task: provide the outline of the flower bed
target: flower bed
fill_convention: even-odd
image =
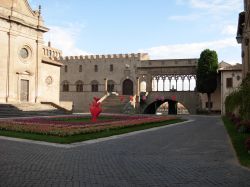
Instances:
[[[0,121],[0,130],[23,132],[42,134],[58,136],[67,136],[79,134],[98,132],[109,129],[113,129],[126,127],[139,125],[148,123],[165,121],[175,119],[174,117],[160,116],[126,116],[122,115],[120,116],[116,115],[114,116],[107,116],[102,118],[94,123],[89,120],[91,116],[66,116],[60,117],[34,118],[22,119],[6,120]]]

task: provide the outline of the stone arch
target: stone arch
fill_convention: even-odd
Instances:
[[[159,99],[154,101],[148,105],[147,106],[144,110],[143,113],[146,114],[155,114],[157,110],[163,103],[168,102],[169,110],[168,114],[176,115],[177,113],[177,103],[179,102],[172,100],[168,99],[164,99],[164,100]]]
[[[175,101],[180,103],[183,104],[190,114],[196,114],[198,108],[199,109],[201,106],[201,102],[200,95],[196,92],[177,92],[173,93],[169,92],[149,92],[149,93],[146,98],[146,100],[141,103],[140,104],[140,109],[142,113],[147,113],[152,114],[154,113],[152,108],[150,109],[147,107],[151,107],[153,106],[157,108],[164,102],[169,101]]]
[[[133,90],[134,84],[132,80],[130,79],[125,79],[123,82],[122,87],[123,95],[133,95]]]

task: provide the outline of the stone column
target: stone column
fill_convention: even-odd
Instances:
[[[140,78],[138,77],[136,77],[137,83],[137,91],[136,95],[139,96],[140,96]]]
[[[16,56],[15,51],[14,53],[15,45],[15,38],[17,35],[11,31],[9,32],[8,33],[8,51],[7,68],[7,76],[6,93],[6,102],[10,102],[15,101],[16,95],[14,95],[15,84],[13,84],[15,81],[16,75],[15,77],[13,70],[14,72],[14,56]],[[19,84],[18,82],[17,84]]]
[[[136,77],[137,82],[137,86],[136,97],[136,103],[139,103],[140,97],[140,78],[138,77]]]
[[[176,92],[177,90],[177,86],[178,76],[175,76],[176,84]]]
[[[159,77],[157,75],[156,80],[157,84],[157,88],[156,91],[159,91],[159,87],[158,89],[159,85]]]
[[[169,81],[169,91],[171,91],[171,83],[172,77],[168,77]]]
[[[182,81],[182,91],[184,91],[184,84],[185,76],[183,76],[181,77]]]
[[[147,92],[151,92],[152,90],[152,75],[147,75],[146,82],[146,90]]]
[[[188,76],[189,84],[189,92],[190,90],[190,82],[191,78],[192,77]]]
[[[43,53],[42,55],[43,49],[42,51],[43,40],[39,35],[36,41],[36,61],[35,78],[35,102],[38,103],[39,103],[41,99],[41,95],[43,95],[44,94],[40,92],[43,92],[42,88],[43,87],[39,86],[43,84],[40,82],[44,81],[42,79],[45,77],[41,77],[42,72],[40,71],[42,70],[44,71],[41,66],[41,64]],[[59,89],[59,93],[60,95],[60,91]],[[59,96],[58,97],[59,99]]]
[[[163,91],[165,91],[165,81],[166,77],[164,76],[162,77],[163,83]]]

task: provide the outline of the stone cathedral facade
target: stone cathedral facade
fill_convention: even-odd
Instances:
[[[38,11],[33,11],[26,0],[1,0],[0,3],[0,80],[0,103],[13,103],[26,102],[30,103],[51,102],[59,104],[60,68],[62,64],[53,59],[61,56],[61,51],[44,45],[43,35],[50,30],[44,25],[44,22],[41,16],[41,7]]]

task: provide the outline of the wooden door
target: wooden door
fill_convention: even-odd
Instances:
[[[29,100],[29,80],[21,80],[21,87],[20,98],[21,102],[28,102]]]
[[[123,83],[123,95],[131,95],[132,97],[133,93],[133,83],[130,79],[126,79]]]

